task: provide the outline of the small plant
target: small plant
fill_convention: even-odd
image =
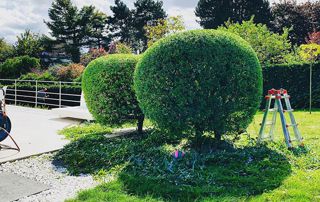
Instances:
[[[35,69],[40,69],[40,63],[39,59],[27,56],[20,56],[22,57],[17,57],[9,59],[7,59],[4,63],[0,64],[0,78],[6,78],[4,79],[12,78],[16,79],[17,78],[24,74],[31,72],[32,69],[37,68]]]
[[[80,77],[82,74],[85,68],[84,66],[80,64],[76,64],[72,63],[73,64],[65,65],[59,65],[49,68],[49,73],[53,75],[53,76],[57,78],[57,80],[64,81],[71,81]]]
[[[131,54],[133,51],[131,47],[124,43],[118,42],[112,42],[109,47],[109,49],[108,53],[111,54]]]
[[[142,133],[142,129],[144,118],[137,101],[133,87],[133,75],[136,64],[140,57],[133,55],[115,55],[117,54],[99,58],[91,62],[86,69],[82,79],[83,89],[88,107],[90,111],[98,122],[102,124],[113,125],[120,125],[129,121],[138,120],[138,130]]]
[[[140,106],[147,117],[151,119],[159,128],[180,134],[187,133],[194,137],[196,145],[202,142],[204,132],[213,132],[217,141],[221,140],[221,136],[228,133],[239,133],[248,127],[260,103],[262,92],[262,77],[261,68],[256,54],[249,44],[240,37],[226,32],[210,30],[198,30],[176,34],[161,40],[148,49],[138,64],[135,74],[135,89]]]
[[[97,49],[98,48],[91,48],[88,53],[83,55],[80,59],[80,64],[86,67],[89,63],[95,59],[100,58],[98,57],[106,56],[108,53],[104,50],[106,49],[101,48]]]

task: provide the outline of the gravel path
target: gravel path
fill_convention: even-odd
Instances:
[[[37,181],[50,186],[51,188],[48,190],[35,195],[23,198],[17,201],[22,202],[59,202],[69,198],[75,197],[77,192],[81,190],[90,188],[96,186],[98,183],[94,181],[93,177],[89,175],[73,176],[68,175],[66,169],[60,166],[56,166],[52,164],[52,160],[53,154],[45,154],[43,155],[13,162],[1,164],[0,167],[0,172],[8,172],[17,174]]]

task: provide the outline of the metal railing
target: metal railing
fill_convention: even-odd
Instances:
[[[6,97],[6,101],[8,104],[21,105],[26,105],[34,107],[41,107],[45,106],[49,108],[59,108],[73,106],[79,106],[81,102],[81,82],[50,81],[23,80],[13,79],[0,79],[0,87],[4,86],[8,86]]]

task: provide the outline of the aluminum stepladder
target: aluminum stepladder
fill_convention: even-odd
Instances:
[[[274,140],[274,132],[276,124],[277,115],[279,111],[281,121],[282,129],[284,136],[286,144],[289,149],[293,147],[292,141],[297,141],[300,146],[304,146],[303,143],[303,139],[298,129],[298,124],[297,124],[293,114],[293,110],[290,103],[290,97],[285,89],[276,90],[274,89],[270,89],[266,98],[266,104],[265,111],[261,125],[260,132],[259,130],[258,144],[265,140]],[[293,126],[293,131],[296,139],[291,139],[290,134],[288,128]],[[289,115],[291,124],[288,124],[284,114],[286,111]],[[272,112],[272,120],[269,122],[267,121],[269,112]],[[266,126],[270,126],[270,130],[268,134],[265,134]],[[286,105],[286,109],[284,109],[281,100],[284,100],[284,104]],[[270,109],[272,102],[274,99],[274,107]]]

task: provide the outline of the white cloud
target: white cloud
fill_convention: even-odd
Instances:
[[[41,33],[48,34],[48,29],[43,21],[48,19],[48,10],[53,0],[0,0],[0,37],[4,37],[8,41],[12,43],[16,40],[16,36],[23,32],[24,30],[29,29],[35,32]],[[194,8],[196,7],[198,0],[164,0],[164,6],[169,15],[173,16],[182,15],[185,21],[186,27],[189,29],[195,29],[200,27],[196,21],[196,17],[194,13]],[[99,10],[110,14],[109,6],[113,4],[114,0],[72,0],[76,5],[80,7],[86,5],[92,5],[96,6]],[[134,0],[122,0],[132,8]],[[273,1],[280,1],[278,0],[270,0]]]

